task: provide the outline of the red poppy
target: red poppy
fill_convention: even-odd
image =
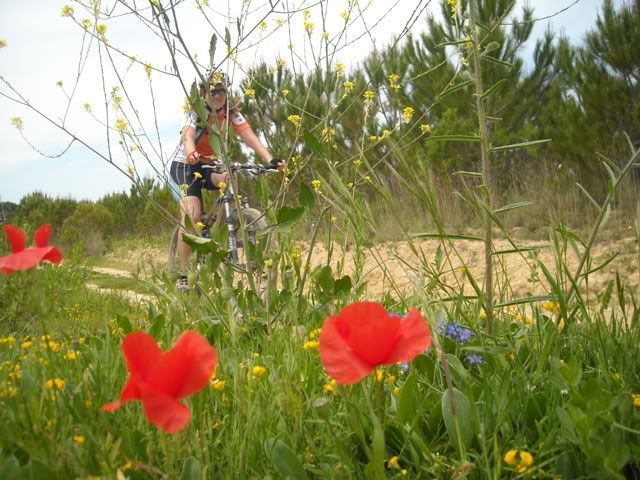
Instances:
[[[404,318],[388,314],[381,304],[373,302],[357,302],[343,308],[337,316],[331,316],[326,319],[320,335],[320,357],[327,373],[340,384],[349,384],[354,383],[365,377],[379,365],[411,360],[431,346],[431,334],[427,323],[419,311],[414,308]]]
[[[0,257],[0,271],[6,274],[10,274],[18,270],[26,270],[34,267],[44,260],[54,263],[58,263],[62,260],[62,256],[58,248],[47,245],[51,231],[51,225],[47,224],[38,228],[34,234],[35,247],[25,248],[25,232],[21,229],[13,225],[3,225],[13,254]]]
[[[125,338],[122,347],[129,373],[129,377],[117,401],[102,405],[101,410],[110,412],[117,409],[125,402],[131,400],[141,400],[149,422],[170,433],[177,432],[185,427],[190,417],[190,410],[178,400],[200,390],[206,385],[216,365],[217,357],[215,351],[205,338],[193,331],[185,331],[171,349],[163,353],[151,335],[141,331],[128,334]]]

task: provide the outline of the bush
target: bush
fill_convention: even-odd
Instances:
[[[102,253],[104,252],[104,239],[112,232],[114,224],[114,218],[110,211],[104,206],[87,202],[81,202],[72,215],[66,219],[62,225],[60,236],[60,241],[63,246],[68,247],[76,245],[80,245],[84,254],[90,256]]]

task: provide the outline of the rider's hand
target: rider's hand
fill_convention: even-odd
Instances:
[[[285,159],[279,158],[275,158],[275,157],[271,159],[270,163],[270,167],[272,168],[276,168],[279,170],[283,170],[286,166],[287,163]]]
[[[186,162],[191,165],[194,165],[200,162],[200,159],[201,155],[195,150],[191,152],[186,156]]]

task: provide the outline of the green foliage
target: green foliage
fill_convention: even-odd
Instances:
[[[69,247],[79,245],[83,253],[87,255],[96,255],[104,252],[105,248],[104,241],[107,235],[111,233],[115,220],[110,211],[105,207],[101,205],[88,202],[81,202],[73,213],[65,219],[60,230],[60,241],[63,246]]]

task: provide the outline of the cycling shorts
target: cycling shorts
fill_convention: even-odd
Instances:
[[[213,172],[202,168],[203,164],[199,163],[192,165],[177,161],[173,161],[170,170],[171,179],[175,185],[171,185],[172,192],[177,200],[185,196],[195,196],[202,200],[202,188],[209,190],[220,190],[217,186],[213,184],[211,179]],[[196,172],[200,173],[200,178],[197,178]]]

